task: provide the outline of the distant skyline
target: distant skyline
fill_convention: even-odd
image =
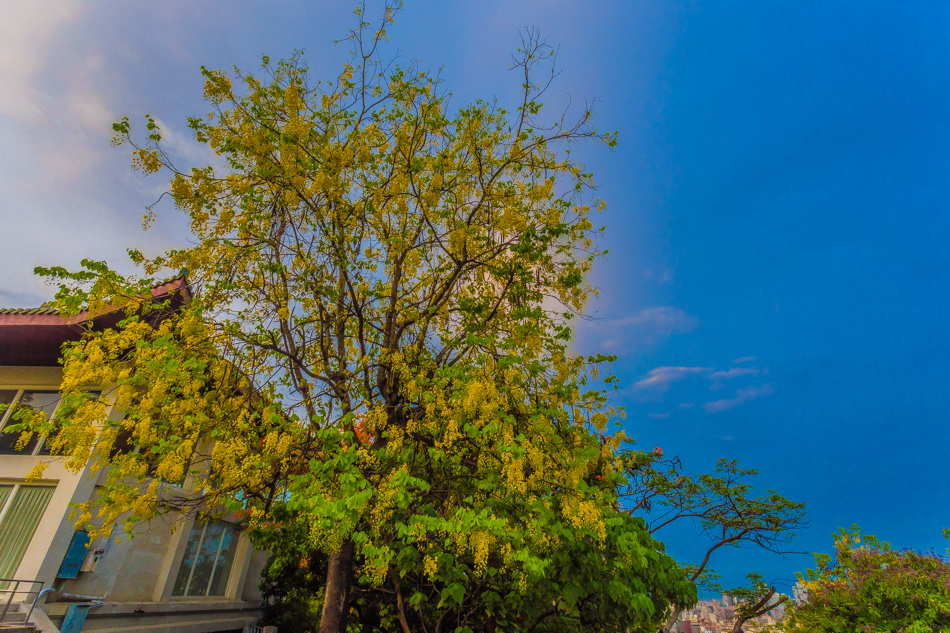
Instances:
[[[945,549],[940,528],[950,527],[947,454],[950,447],[950,246],[950,128],[950,4],[930,2],[831,2],[541,1],[464,3],[408,0],[390,33],[389,52],[440,71],[456,108],[481,97],[511,104],[519,79],[506,69],[522,28],[535,25],[558,52],[562,73],[550,91],[549,114],[595,99],[596,126],[620,132],[617,149],[580,148],[609,209],[600,217],[609,228],[602,246],[611,251],[590,278],[601,291],[576,334],[575,350],[619,355],[613,371],[623,380],[616,402],[627,407],[626,431],[643,448],[661,447],[693,471],[710,471],[717,457],[738,458],[744,467],[760,469],[759,484],[808,505],[813,524],[793,545],[799,551],[830,551],[833,530],[854,523],[899,547]],[[125,114],[136,124],[146,112],[160,120],[176,160],[185,165],[208,163],[210,155],[187,135],[186,117],[207,113],[198,66],[256,71],[263,53],[276,60],[302,48],[316,78],[332,77],[347,56],[346,44],[333,45],[353,24],[352,3],[223,1],[150,3],[10,0],[0,5],[0,280],[0,306],[36,306],[53,293],[31,274],[35,265],[77,267],[81,258],[105,259],[128,270],[126,247],[152,252],[187,242],[187,224],[167,206],[148,233],[140,228],[144,207],[157,199],[168,180],[131,173],[128,150],[109,147],[110,123]],[[758,571],[788,594],[795,574],[811,565],[811,557],[744,550],[717,554],[711,563],[728,587],[741,583],[747,571]],[[688,561],[702,548],[689,526],[661,536],[672,554]]]

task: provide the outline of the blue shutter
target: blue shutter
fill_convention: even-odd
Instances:
[[[77,531],[74,534],[57,576],[59,578],[76,578],[79,573],[80,567],[86,555],[90,538],[87,532],[83,531]]]

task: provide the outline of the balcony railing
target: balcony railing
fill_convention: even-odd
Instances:
[[[23,623],[22,616],[13,617],[13,613],[19,613],[19,603],[26,602],[32,596],[31,606],[25,620],[28,622],[39,598],[44,593],[42,581],[0,578],[0,626],[0,630],[7,625]]]

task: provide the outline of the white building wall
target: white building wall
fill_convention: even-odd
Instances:
[[[194,518],[173,512],[137,527],[134,537],[130,539],[117,528],[113,537],[103,544],[106,550],[93,571],[82,573],[75,579],[56,579],[74,532],[73,504],[84,503],[92,498],[99,482],[104,482],[105,472],[95,477],[86,469],[76,473],[67,470],[60,460],[48,456],[0,455],[0,483],[24,483],[27,475],[41,458],[49,464],[41,482],[56,487],[15,575],[16,579],[41,581],[45,587],[55,587],[61,592],[91,596],[105,596],[106,604],[91,611],[83,631],[107,629],[115,633],[139,631],[173,631],[177,633],[197,633],[239,629],[259,616],[259,581],[267,556],[252,549],[246,536],[241,535],[225,597],[175,598],[171,594]],[[0,366],[0,389],[57,389],[62,380],[59,367],[20,367]],[[62,622],[68,603],[47,603],[45,608],[54,622]]]

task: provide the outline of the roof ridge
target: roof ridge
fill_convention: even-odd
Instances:
[[[30,314],[43,315],[49,315],[60,314],[59,310],[51,306],[47,303],[45,303],[39,307],[23,308],[4,308],[0,307],[0,314],[22,314],[26,315]]]
[[[37,307],[19,308],[8,308],[0,307],[0,314],[13,315],[57,315],[62,314],[60,310],[52,306],[52,301],[47,301]],[[175,282],[181,280],[185,286],[188,292],[191,292],[184,274],[179,275],[157,282],[152,287],[153,291]]]

